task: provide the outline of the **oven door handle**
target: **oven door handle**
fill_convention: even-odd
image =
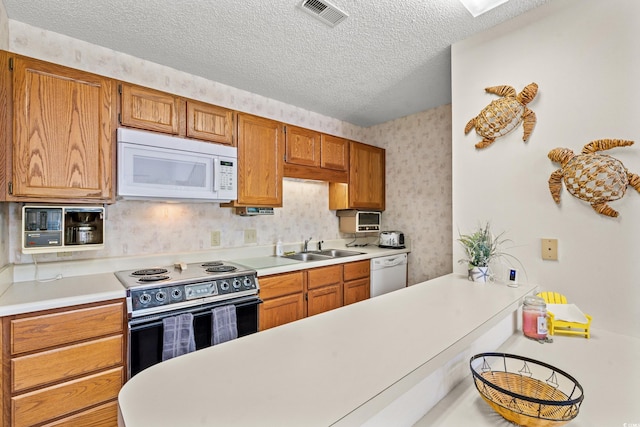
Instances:
[[[183,310],[169,311],[152,315],[135,318],[129,320],[129,327],[133,329],[145,329],[149,327],[154,327],[163,324],[162,319],[185,313],[191,313],[194,315],[194,319],[198,317],[210,314],[212,308],[228,305],[233,305],[237,308],[260,304],[264,301],[258,298],[252,297],[247,299],[235,300],[235,302],[227,301],[222,301],[188,308]]]

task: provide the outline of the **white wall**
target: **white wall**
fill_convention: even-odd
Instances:
[[[636,139],[636,146],[611,150],[607,153],[621,160],[630,171],[640,173],[640,104],[636,101],[640,88],[640,57],[637,42],[640,37],[640,2],[632,0],[558,0],[452,47],[453,117],[453,238],[486,220],[490,220],[495,231],[505,231],[515,247],[511,251],[525,266],[529,282],[539,284],[542,290],[560,291],[594,317],[593,326],[640,337],[640,287],[636,278],[640,243],[640,195],[630,186],[624,198],[609,204],[621,213],[617,219],[598,215],[587,203],[572,196],[563,188],[560,205],[555,204],[550,195],[547,182],[550,174],[560,166],[547,158],[547,152],[556,147],[567,147],[578,153],[584,144],[599,138]],[[512,85],[519,91],[529,82],[537,82],[540,88],[537,97],[529,106],[537,115],[538,122],[528,143],[522,143],[522,126],[484,150],[476,150],[473,145],[481,139],[473,132],[464,136],[466,122],[497,96],[484,93],[484,87],[506,84]],[[546,237],[559,239],[559,261],[542,261],[540,239]],[[456,263],[462,255],[459,245],[454,245],[454,271],[465,272],[465,266]]]
[[[9,45],[9,22],[8,18],[4,4],[2,0],[0,0],[0,49],[7,50]]]

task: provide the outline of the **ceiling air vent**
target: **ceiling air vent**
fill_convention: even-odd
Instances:
[[[346,13],[342,11],[332,4],[324,0],[303,0],[299,6],[301,9],[315,17],[326,24],[333,27],[348,17]]]

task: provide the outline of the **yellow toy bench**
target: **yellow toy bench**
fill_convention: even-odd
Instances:
[[[574,304],[568,304],[565,296],[556,292],[541,292],[536,295],[544,299],[547,304],[548,328],[549,335],[553,335],[556,333],[574,335],[582,335],[586,338],[590,338],[590,327],[592,319],[590,315],[584,313]]]

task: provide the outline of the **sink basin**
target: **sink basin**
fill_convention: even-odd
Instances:
[[[327,249],[329,250],[325,250],[317,252],[318,254],[333,257],[333,258],[338,257],[343,257],[359,255],[364,254],[361,252],[347,250],[335,249]]]
[[[285,259],[286,258],[303,261],[314,261],[327,260],[327,259],[343,257],[359,255],[363,253],[360,252],[337,249],[328,249],[328,250],[309,252],[300,252],[288,255],[284,255]]]
[[[318,253],[312,253],[308,252],[304,253],[300,252],[288,255],[284,255],[285,259],[286,258],[303,261],[317,261],[331,259],[332,257],[326,255],[322,255]]]

